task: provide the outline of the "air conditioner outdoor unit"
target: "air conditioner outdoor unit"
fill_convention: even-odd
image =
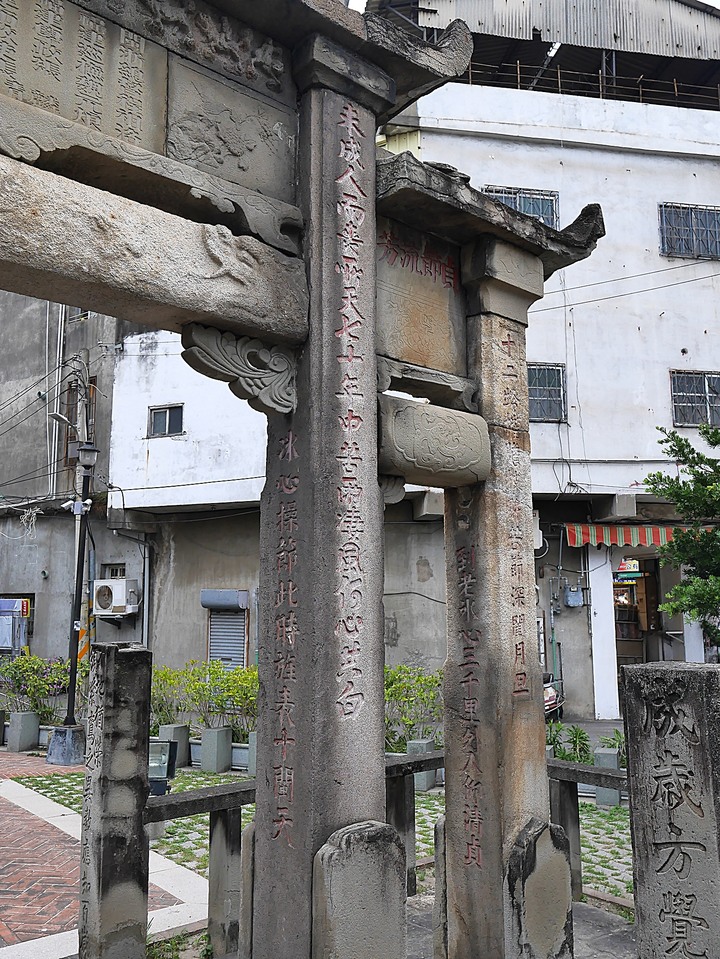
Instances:
[[[139,593],[137,580],[121,579],[107,579],[94,581],[93,600],[93,612],[96,617],[115,617],[137,613],[139,608]]]

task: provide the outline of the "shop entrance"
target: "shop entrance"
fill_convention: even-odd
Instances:
[[[664,656],[661,615],[658,609],[660,591],[659,584],[659,566],[657,558],[639,559],[627,558],[621,564],[613,579],[614,613],[618,672],[621,666],[661,660]]]

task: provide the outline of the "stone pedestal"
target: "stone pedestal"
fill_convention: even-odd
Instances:
[[[46,763],[66,766],[75,765],[82,765],[85,760],[86,734],[83,725],[55,727],[52,731],[48,747]]]
[[[414,774],[414,783],[416,791],[427,791],[431,789],[435,786],[436,772],[434,769]],[[407,753],[410,755],[432,752],[435,748],[435,743],[433,738],[420,740],[408,740],[407,745]]]
[[[261,555],[258,749],[253,959],[309,959],[311,946],[311,891],[313,858],[334,831],[359,820],[385,820],[383,673],[383,509],[378,481],[375,328],[375,121],[373,110],[393,94],[388,76],[317,36],[295,51],[295,75],[301,90],[299,159],[302,208],[308,227],[306,250],[310,291],[309,339],[300,358],[297,376],[297,411],[286,416],[269,415],[266,483],[261,502]]]
[[[90,655],[88,744],[82,818],[79,941],[79,959],[144,959],[146,953],[149,846],[143,824],[143,812],[149,792],[148,774],[149,719],[151,652],[141,645],[93,644]]]
[[[720,670],[716,665],[656,663],[622,668],[621,677],[624,696],[633,853],[638,950],[643,959],[664,959],[668,956],[716,956],[720,941],[720,914],[717,907],[720,884],[720,827],[717,814],[720,809]]]
[[[30,711],[24,712],[10,712],[9,717],[9,723],[7,735],[7,748],[9,752],[21,752],[37,748],[39,740],[39,719],[37,713]]]
[[[161,740],[174,741],[178,742],[176,760],[176,768],[183,768],[191,765],[190,757],[189,736],[189,726],[186,724],[168,724],[159,726],[158,738]]]
[[[606,768],[619,769],[619,750],[615,748],[599,747],[594,750],[594,757],[595,765],[599,767]],[[620,806],[621,798],[620,790],[597,786],[596,791],[596,805],[600,807]]]
[[[232,752],[232,729],[228,726],[219,728],[203,730],[201,738],[201,769],[206,772],[222,773],[227,771],[231,768]]]
[[[385,823],[365,822],[346,827],[334,833],[315,856],[313,878],[313,916],[312,959],[400,959],[406,955],[405,878],[405,853],[403,843],[395,830]]]
[[[445,492],[448,625],[448,657],[444,673],[446,765],[446,858],[448,954],[452,959],[475,959],[479,955],[502,959],[526,956],[528,944],[543,943],[543,957],[571,955],[570,863],[548,834],[549,808],[542,679],[536,638],[528,402],[525,341],[527,307],[543,293],[541,260],[495,239],[463,250],[462,279],[468,298],[468,371],[478,385],[481,413],[488,423],[492,456],[492,469],[485,483]],[[543,916],[533,895],[542,887],[548,902],[547,916]]]

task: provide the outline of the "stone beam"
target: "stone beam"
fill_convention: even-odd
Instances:
[[[249,236],[234,236],[227,227],[196,223],[0,156],[0,287],[8,291],[83,306],[152,328],[178,330],[190,323],[198,323],[245,335],[260,336],[271,342],[300,343],[307,337],[308,294],[303,261],[286,255]]]

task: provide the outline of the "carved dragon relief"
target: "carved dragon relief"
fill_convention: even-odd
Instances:
[[[133,167],[157,178],[153,185],[158,196],[174,196],[176,206],[179,188],[192,198],[207,200],[221,213],[229,217],[236,232],[252,234],[277,249],[297,255],[303,223],[300,211],[294,206],[258,193],[124,141],[87,128],[82,125],[0,95],[0,154],[32,164],[43,165],[43,156],[64,151],[81,153],[85,150],[102,155],[116,162],[119,168]],[[133,182],[133,176],[124,175],[123,181],[126,185]],[[125,186],[125,195],[132,197]]]
[[[190,324],[182,330],[183,359],[195,370],[206,376],[228,382],[232,392],[240,398],[248,400],[251,407],[262,412],[291,413],[296,407],[295,379],[297,362],[295,353],[287,347],[268,346],[258,339],[242,337],[198,324]]]

